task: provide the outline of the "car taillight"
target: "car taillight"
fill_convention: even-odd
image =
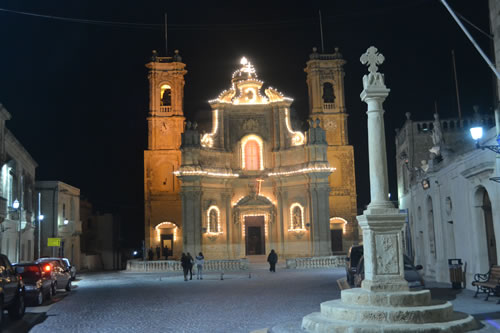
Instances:
[[[51,268],[50,265],[46,265],[45,267],[44,265],[44,269],[46,272],[50,272]]]

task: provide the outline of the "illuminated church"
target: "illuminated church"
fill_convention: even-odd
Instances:
[[[347,131],[347,116],[344,99],[344,61],[337,48],[334,54],[319,54],[314,49],[306,66],[310,109],[307,132],[301,132],[291,127],[290,108],[293,100],[273,87],[263,88],[264,83],[258,79],[257,71],[248,59],[242,58],[240,67],[233,73],[227,89],[209,103],[212,110],[212,127],[209,133],[199,133],[196,123],[186,120],[183,115],[183,94],[185,66],[177,52],[172,58],[154,56],[148,64],[150,89],[150,107],[148,120],[148,147],[144,156],[145,223],[146,248],[161,246],[171,256],[178,258],[182,252],[198,253],[202,251],[208,259],[237,259],[252,255],[267,254],[272,248],[283,258],[325,256],[344,251],[358,239],[356,216],[356,198],[353,147],[348,144]]]

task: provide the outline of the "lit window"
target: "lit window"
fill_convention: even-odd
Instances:
[[[248,170],[259,170],[260,160],[260,149],[258,142],[255,140],[248,140],[245,146],[245,168]]]

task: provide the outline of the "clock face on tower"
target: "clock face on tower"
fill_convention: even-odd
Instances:
[[[333,130],[337,128],[337,125],[335,121],[333,120],[327,120],[325,124],[325,129],[329,130]]]
[[[164,122],[162,123],[160,128],[163,133],[166,133],[168,130],[169,129],[167,124]]]

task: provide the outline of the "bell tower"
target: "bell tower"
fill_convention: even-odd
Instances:
[[[164,222],[171,222],[180,227],[182,223],[180,191],[180,183],[173,173],[181,166],[181,135],[183,131],[185,119],[183,113],[184,76],[187,72],[177,49],[173,57],[159,57],[156,51],[154,51],[150,62],[145,65],[148,69],[149,89],[150,94],[149,113],[147,118],[148,126],[148,147],[144,154],[145,223],[145,236],[146,248],[159,246],[161,240],[156,238],[155,227]]]
[[[331,191],[329,197],[330,218],[341,218],[330,221],[347,221],[343,227],[342,243],[344,252],[353,243],[358,241],[357,224],[356,216],[357,212],[355,175],[353,146],[349,145],[347,121],[348,116],[345,105],[344,84],[344,66],[346,62],[337,48],[333,54],[319,54],[314,47],[306,66],[307,80],[309,100],[310,116],[315,119],[320,119],[320,126],[326,131],[326,140],[328,145],[327,156],[330,165],[336,169],[329,177]],[[331,224],[332,229],[338,227]]]

